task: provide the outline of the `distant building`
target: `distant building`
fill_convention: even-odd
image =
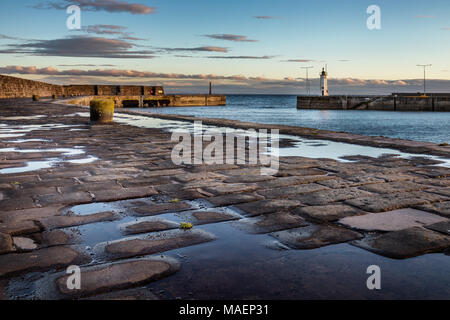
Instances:
[[[323,96],[327,96],[329,95],[328,90],[327,77],[327,73],[325,70],[325,68],[324,67],[320,75],[320,79],[321,95]]]

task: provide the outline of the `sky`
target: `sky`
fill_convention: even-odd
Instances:
[[[215,93],[304,94],[306,86],[306,67],[312,67],[309,72],[312,94],[319,94],[319,73],[325,65],[328,69],[330,94],[375,94],[395,92],[417,92],[423,90],[423,69],[417,64],[432,64],[427,73],[429,91],[450,92],[450,0],[328,0],[316,1],[294,0],[230,0],[224,1],[190,0],[1,0],[0,5],[0,73],[58,84],[126,84],[163,85],[169,93],[206,93],[211,80]],[[69,29],[66,22],[71,15],[65,11],[70,4],[80,7],[80,29]],[[368,29],[367,21],[374,15],[366,9],[374,4],[381,10],[375,21],[380,21],[380,29]]]

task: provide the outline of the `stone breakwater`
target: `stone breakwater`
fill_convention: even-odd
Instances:
[[[392,95],[388,96],[353,96],[349,95],[335,96],[297,96],[297,109],[341,110],[369,110],[392,111],[422,111],[443,112],[450,111],[450,94],[441,94],[434,96],[431,94],[425,97],[421,96]]]
[[[260,176],[260,167],[253,165],[174,165],[171,160],[172,143],[170,133],[156,128],[143,128],[121,124],[91,126],[83,108],[52,103],[11,100],[2,100],[0,104],[0,170],[13,169],[17,172],[0,174],[0,299],[158,299],[220,297],[215,281],[222,283],[207,263],[200,267],[195,262],[219,251],[221,258],[238,250],[250,249],[249,253],[236,256],[240,263],[227,266],[225,283],[231,286],[235,298],[247,287],[239,280],[246,268],[263,283],[281,274],[302,270],[288,263],[280,263],[283,256],[271,259],[251,255],[264,247],[261,236],[278,248],[289,249],[290,257],[341,244],[351,244],[361,252],[372,252],[381,257],[407,260],[429,253],[450,254],[450,168],[436,166],[437,161],[419,157],[403,159],[388,155],[378,158],[354,156],[351,162],[300,157],[280,157],[280,171],[274,176]],[[366,137],[301,128],[279,126],[286,133],[325,139],[345,140],[365,144],[393,146],[449,157],[450,148],[433,144],[390,139]],[[81,266],[81,290],[68,290],[66,268],[71,265]],[[300,287],[301,280],[274,290],[277,297],[292,297],[311,286]],[[262,125],[218,119],[203,119],[206,124],[248,128]],[[180,222],[191,222],[194,227],[189,230],[179,229]],[[266,248],[264,254],[272,257],[281,251]],[[59,159],[54,166],[39,166],[50,159]],[[262,297],[265,291],[257,291],[246,297]],[[194,264],[193,275],[200,273],[201,277],[185,276]],[[36,170],[22,171],[28,165]],[[84,161],[92,156],[95,161]],[[227,244],[228,251],[221,250]]]

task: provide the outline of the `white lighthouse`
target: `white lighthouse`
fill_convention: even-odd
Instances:
[[[325,70],[325,68],[324,67],[320,75],[320,79],[321,95],[324,96],[328,96],[328,90],[327,77],[327,73]]]

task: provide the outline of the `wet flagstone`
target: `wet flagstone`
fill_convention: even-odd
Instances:
[[[139,215],[146,216],[156,215],[165,213],[170,212],[174,212],[191,209],[190,205],[184,202],[172,202],[170,203],[166,203],[147,205],[137,207],[133,210]]]
[[[297,215],[292,214],[288,212],[276,212],[278,213],[273,213],[250,218],[243,219],[235,223],[237,227],[246,231],[247,232],[257,234],[261,234],[284,230],[307,226],[308,224],[304,219]]]
[[[232,194],[207,198],[206,200],[214,206],[220,206],[233,205],[242,203],[246,203],[259,200],[263,200],[265,198],[264,197],[254,194],[249,194],[241,193],[239,194]]]
[[[50,217],[40,220],[40,224],[44,226],[46,230],[76,226],[103,221],[113,221],[119,219],[119,217],[116,213],[112,212],[100,212],[95,214],[78,216],[79,215],[63,216],[54,216]]]
[[[180,266],[178,261],[172,258],[163,256],[129,260],[112,263],[81,267],[81,282],[80,289],[75,290],[68,288],[68,283],[72,285],[70,276],[63,272],[48,275],[37,282],[35,288],[35,294],[40,299],[75,299],[86,298],[103,300],[106,299],[120,299],[126,297],[130,299],[135,296],[153,297],[151,293],[137,295],[138,291],[138,287],[174,274],[179,270]]]
[[[412,192],[403,192],[379,195],[363,196],[347,200],[345,202],[351,205],[359,208],[365,211],[374,212],[381,212],[404,208],[448,200],[445,196],[418,191]]]
[[[348,216],[357,216],[365,213],[364,212],[353,207],[343,204],[333,204],[335,205],[310,206],[300,207],[294,210],[295,213],[313,221],[326,222],[332,222]]]
[[[400,259],[410,258],[428,253],[441,252],[450,247],[450,237],[430,230],[419,227],[410,228],[398,231],[390,232],[371,238],[366,238],[352,243],[360,247],[391,258]]]
[[[418,227],[430,225],[440,222],[449,221],[448,219],[429,213],[422,211],[408,208],[406,209],[402,209],[379,213],[373,213],[357,216],[347,217],[339,220],[339,223],[348,227],[366,231],[397,231],[414,227]]]
[[[446,220],[446,221],[439,222],[434,224],[428,225],[425,227],[428,229],[442,233],[450,236],[450,220]]]
[[[83,297],[101,293],[109,292],[113,290],[129,288],[148,283],[168,276],[178,271],[179,265],[176,260],[167,258],[146,259],[116,263],[105,266],[98,266],[81,269],[81,276],[83,280],[83,284],[80,290],[69,290],[67,287],[67,280],[68,276],[64,276],[56,280],[56,284],[58,291],[66,297]]]
[[[235,205],[235,207],[244,212],[248,217],[280,211],[291,209],[302,205],[302,203],[298,201],[292,200],[278,200],[263,200],[241,204]]]
[[[180,226],[173,222],[167,220],[163,220],[157,219],[159,220],[154,220],[144,221],[128,224],[123,227],[123,233],[127,235],[135,234],[146,233],[161,231],[178,228]]]
[[[57,246],[24,253],[13,253],[2,255],[0,255],[0,278],[9,275],[34,271],[43,271],[60,268],[74,264],[79,265],[89,262],[90,258],[83,252],[81,248],[62,246]]]
[[[141,238],[132,238],[99,245],[95,248],[97,252],[104,250],[104,254],[110,259],[114,260],[139,256],[163,252],[174,249],[193,245],[211,241],[215,239],[214,235],[195,228],[190,230],[171,230],[153,233]]]
[[[362,238],[364,236],[357,232],[348,229],[327,225],[312,225],[308,226],[287,230],[277,232],[270,234],[275,238],[281,242],[295,249],[312,249],[334,244],[345,242]]]
[[[193,224],[198,225],[213,223],[228,221],[239,219],[239,217],[238,216],[223,212],[209,211],[196,211],[191,213],[192,220]]]

